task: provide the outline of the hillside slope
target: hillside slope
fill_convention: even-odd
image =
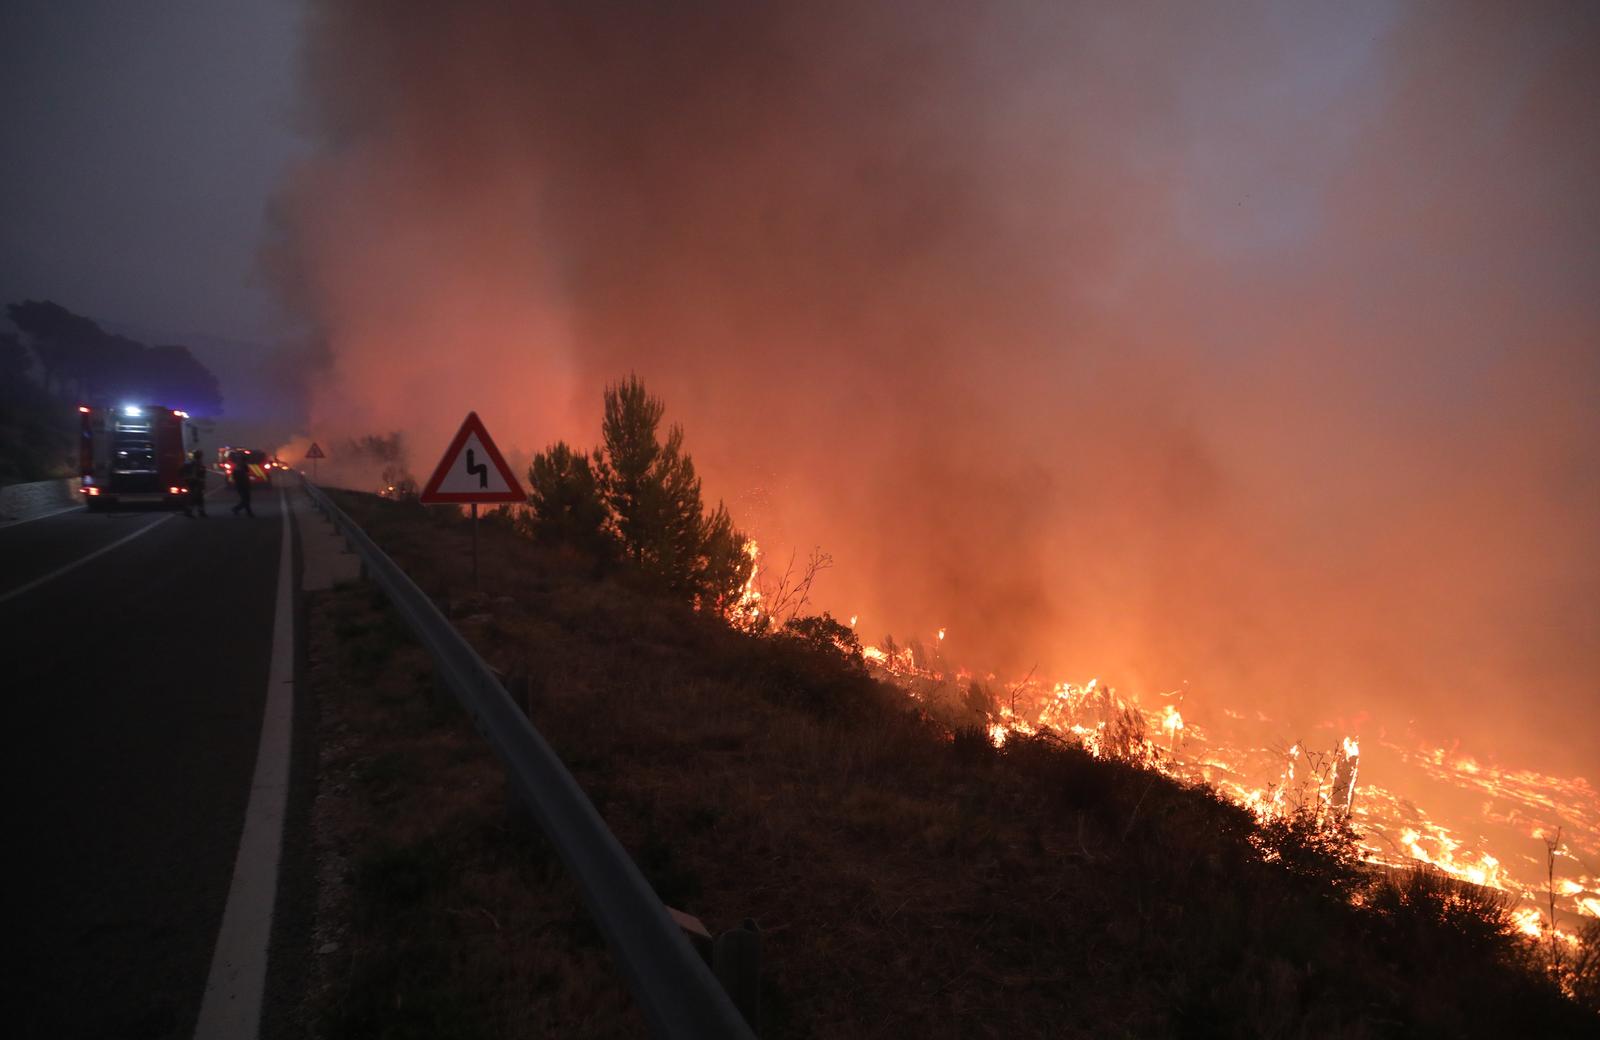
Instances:
[[[1340,848],[1292,831],[1263,832],[1247,813],[1209,794],[1048,738],[1014,739],[997,751],[977,732],[952,734],[835,650],[800,639],[751,637],[536,548],[503,524],[483,525],[483,593],[470,594],[466,525],[451,514],[346,494],[341,504],[426,589],[526,700],[533,721],[561,755],[664,900],[722,931],[750,917],[763,929],[763,1036],[1223,1036],[1290,1037],[1593,1035],[1600,1022],[1545,981],[1491,894],[1429,875],[1371,876],[1339,858]],[[387,898],[412,859],[434,864],[404,893],[405,914],[336,911],[354,959],[326,982],[326,1018],[334,1035],[431,1035],[510,1035],[535,1023],[571,1035],[629,1035],[639,1020],[619,1010],[617,983],[534,837],[507,838],[492,766],[447,706],[431,705],[419,656],[372,597],[343,589],[312,608],[342,633],[323,645],[323,712],[340,711],[340,769],[372,775],[351,730],[404,717],[412,748],[431,747],[436,765],[423,770],[394,744],[381,752],[383,782],[346,807],[346,824],[364,832],[346,843],[348,904]],[[353,690],[386,690],[387,713],[338,710],[326,700]],[[430,991],[428,1028],[405,1010],[408,985]],[[429,933],[427,973],[409,970],[406,951]],[[520,889],[537,884],[544,907],[523,904]],[[377,974],[360,972],[362,956],[387,958]],[[434,799],[434,810],[412,811],[413,799]],[[496,875],[493,886],[461,880]]]

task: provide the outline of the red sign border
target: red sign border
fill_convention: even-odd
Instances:
[[[475,411],[470,411],[418,498],[421,504],[506,503],[526,502],[526,495]],[[472,433],[476,433],[495,466],[508,485],[508,490],[493,492],[439,492],[439,488]]]

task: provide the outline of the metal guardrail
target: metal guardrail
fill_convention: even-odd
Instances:
[[[655,1036],[690,1039],[737,1038],[753,1040],[754,1034],[710,968],[704,963],[558,756],[519,709],[489,667],[407,575],[330,498],[302,475],[303,487],[364,562],[368,577],[384,591],[432,658],[438,675],[465,707],[506,768],[511,785],[561,857],[622,968],[629,985]]]

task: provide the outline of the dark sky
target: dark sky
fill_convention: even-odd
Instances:
[[[150,3],[68,0],[8,0],[0,6],[0,213],[0,290],[6,300],[46,297],[94,318],[174,337],[197,336],[268,340],[282,329],[281,313],[256,268],[267,201],[298,145],[293,126],[299,4],[288,0],[164,0]]]

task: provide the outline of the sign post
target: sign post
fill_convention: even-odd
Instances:
[[[419,497],[421,504],[470,504],[472,521],[472,565],[474,590],[479,589],[478,546],[478,507],[480,503],[513,503],[526,501],[525,494],[475,412],[470,412],[448,447]]]
[[[317,483],[317,461],[326,456],[317,442],[312,442],[304,457],[313,461],[313,483]]]

